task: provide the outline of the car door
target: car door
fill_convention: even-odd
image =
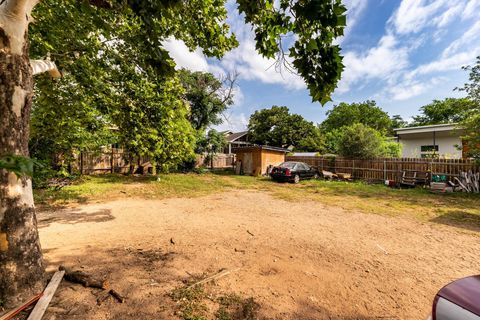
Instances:
[[[297,171],[297,172],[301,178],[306,178],[308,173],[307,174],[307,169],[305,165],[303,163],[299,163],[296,165]]]
[[[305,170],[305,178],[309,178],[313,177],[314,173],[313,169],[309,166],[306,164],[304,164]]]

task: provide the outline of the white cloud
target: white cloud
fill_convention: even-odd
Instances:
[[[480,20],[474,23],[469,30],[464,33],[460,38],[452,42],[442,53],[442,57],[446,58],[457,52],[461,49],[467,51],[472,43],[477,44],[479,43],[478,40],[480,32]]]
[[[346,0],[344,3],[347,9],[347,25],[344,31],[344,36],[337,39],[335,42],[341,44],[349,36],[357,22],[361,17],[365,10],[368,4],[368,0]]]
[[[169,50],[170,55],[174,60],[177,65],[177,68],[185,68],[194,71],[208,71],[209,68],[208,63],[205,57],[200,49],[195,50],[194,52],[190,51],[183,41],[178,40],[171,38],[163,42],[163,46],[168,52]]]
[[[247,116],[243,113],[229,113],[231,114],[226,114],[223,123],[213,127],[218,131],[232,131],[237,132],[246,130],[248,125],[248,120]]]
[[[480,8],[480,0],[468,0],[466,5],[463,11],[462,19],[467,19],[479,14]]]
[[[461,14],[465,5],[465,1],[457,0],[403,0],[399,7],[389,20],[389,24],[393,26],[395,30],[398,34],[402,34],[417,33],[429,26],[444,27],[453,21],[456,16]]]
[[[424,75],[434,73],[444,72],[454,70],[460,70],[462,66],[469,64],[475,61],[475,58],[480,51],[480,47],[475,48],[475,49],[464,52],[458,53],[454,55],[447,57],[443,57],[429,63],[421,65],[412,71],[406,74],[406,78],[411,79],[419,75]]]
[[[464,3],[459,3],[455,5],[454,5],[441,14],[437,17],[432,20],[433,24],[440,28],[442,28],[446,26],[452,22],[455,18],[457,15],[461,14],[462,11],[464,7]]]
[[[436,77],[425,81],[407,81],[403,83],[399,83],[392,87],[388,90],[388,94],[390,95],[392,100],[398,101],[407,100],[414,97],[418,96],[424,93],[428,90],[437,85],[443,81],[445,81],[445,78],[440,77]]]
[[[338,89],[338,93],[347,92],[351,85],[362,81],[371,80],[372,78],[383,79],[390,79],[396,76],[395,73],[400,71],[408,66],[408,47],[398,47],[398,42],[393,35],[384,35],[380,40],[376,47],[371,48],[365,54],[360,54],[353,52],[346,52],[344,59],[344,63],[346,67]]]
[[[306,87],[303,81],[299,76],[284,69],[280,71],[275,67],[276,59],[267,59],[259,55],[256,51],[254,41],[249,39],[244,39],[240,41],[240,46],[232,51],[226,54],[224,58],[222,59],[221,64],[228,69],[236,69],[239,73],[239,78],[247,80],[259,80],[264,83],[280,84],[289,89],[302,89]]]

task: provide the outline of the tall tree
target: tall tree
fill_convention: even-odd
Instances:
[[[391,132],[392,122],[387,113],[377,106],[375,101],[369,100],[361,103],[341,103],[334,106],[332,110],[327,111],[327,118],[320,124],[323,131],[327,132],[346,126],[350,126],[354,124],[359,123],[384,133]]]
[[[407,126],[408,124],[408,122],[403,119],[400,115],[394,115],[391,117],[392,129],[399,128],[403,128]]]
[[[433,100],[433,102],[420,108],[421,115],[413,117],[413,120],[410,126],[418,126],[461,122],[466,116],[473,105],[471,100],[467,98],[447,98],[443,100]]]
[[[192,125],[195,130],[203,130],[212,125],[217,125],[222,123],[221,115],[229,106],[233,104],[233,100],[237,75],[236,73],[227,74],[221,79],[217,79],[213,74],[205,72],[192,72],[185,69],[180,69],[179,76],[182,84],[185,89],[185,98],[189,104],[190,112],[189,119]]]
[[[280,147],[288,147],[293,146],[296,150],[303,151],[322,151],[322,141],[320,133],[318,129],[313,123],[306,120],[301,116],[297,114],[290,114],[288,107],[284,106],[273,106],[269,109],[257,110],[250,118],[248,128],[251,135],[251,141],[259,144],[263,144]]]
[[[148,70],[162,77],[172,73],[174,65],[167,52],[160,44],[170,36],[183,40],[191,50],[201,46],[208,57],[219,57],[237,44],[234,36],[229,34],[224,1],[132,0],[114,0],[60,1],[46,0],[41,2],[44,9],[39,15],[48,14],[48,10],[65,3],[82,8],[81,12],[88,12],[91,16],[87,19],[78,20],[78,11],[66,12],[78,24],[102,23],[98,17],[104,14],[110,18],[102,26],[106,31],[124,26],[122,21],[115,21],[116,17],[127,17],[136,21],[140,27],[129,42],[136,42],[136,48],[144,53],[136,72]],[[265,57],[284,56],[281,38],[287,34],[293,34],[295,40],[288,53],[293,60],[293,66],[305,80],[313,100],[324,103],[329,100],[343,69],[339,47],[333,43],[335,38],[342,35],[346,22],[345,9],[340,0],[314,0],[300,1],[280,0],[278,8],[272,0],[237,0],[240,12],[244,14],[245,21],[253,26],[256,38],[256,48]],[[28,25],[32,20],[31,14],[39,0],[2,0],[0,4],[0,93],[0,156],[14,155],[28,157],[29,123],[33,92],[33,74],[44,70],[55,74],[55,65],[51,61],[31,62],[29,56],[29,44]],[[0,299],[7,304],[14,303],[42,287],[44,272],[42,257],[36,222],[30,179],[26,176],[18,177],[10,171],[2,170],[0,176],[0,265]],[[113,46],[122,47],[122,42],[109,37],[103,38],[97,33],[83,33],[72,35],[71,30],[66,30],[72,38],[97,44],[108,40]],[[101,94],[103,86],[102,78],[92,81],[91,86]],[[74,70],[88,78],[94,70],[85,67]],[[53,20],[51,24],[52,28],[61,28],[65,20]],[[61,52],[75,60],[79,52]],[[51,46],[49,51],[55,52],[59,47]],[[103,51],[97,51],[97,56],[102,57]]]
[[[457,89],[466,92],[468,98],[472,104],[471,108],[467,111],[463,119],[460,124],[465,130],[465,134],[463,138],[466,144],[467,150],[467,155],[480,161],[480,56],[477,57],[476,65],[465,67],[463,69],[469,71],[469,82],[466,83],[463,88]]]
[[[197,153],[203,153],[207,154],[207,161],[210,162],[211,168],[212,169],[214,168],[213,163],[214,158],[216,154],[221,152],[227,144],[227,142],[224,134],[215,130],[216,129],[211,129],[204,135],[200,137],[197,143],[196,150]]]
[[[346,157],[359,158],[371,158],[378,157],[380,154],[382,139],[378,132],[374,129],[366,126],[360,123],[357,123],[348,127],[344,127],[340,140],[339,149],[339,154]]]

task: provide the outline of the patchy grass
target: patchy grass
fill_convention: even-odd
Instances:
[[[44,205],[62,205],[70,203],[82,203],[90,201],[97,201],[108,200],[127,197],[137,197],[151,199],[160,198],[183,197],[195,197],[217,192],[230,187],[241,187],[245,184],[227,176],[212,174],[167,174],[156,177],[150,176],[134,176],[112,175],[83,176],[72,184],[59,190],[49,189],[38,189],[34,191],[35,200],[37,204]]]
[[[198,285],[191,288],[181,287],[174,290],[170,293],[170,297],[177,303],[178,312],[177,310],[176,314],[185,320],[206,320],[208,317],[208,308],[205,301],[208,297],[202,285]]]
[[[471,230],[480,231],[480,195],[459,193],[447,194],[435,194],[426,189],[419,188],[411,189],[396,189],[388,188],[380,184],[369,184],[362,182],[350,182],[315,180],[301,182],[298,186],[287,185],[283,187],[276,188],[273,193],[277,197],[290,201],[314,201],[333,206],[341,207],[347,210],[357,210],[362,212],[392,216],[408,216],[425,221],[429,221],[461,227],[466,227]]]
[[[245,299],[241,297],[236,294],[230,294],[217,298],[217,303],[220,305],[216,313],[216,318],[219,320],[253,320],[257,319],[257,313],[260,307],[258,303],[254,299],[250,297]]]
[[[450,194],[433,194],[428,190],[419,188],[413,189],[392,189],[379,184],[369,184],[361,182],[349,182],[314,180],[303,181],[297,185],[286,183],[276,183],[267,178],[256,178],[248,176],[239,176],[226,172],[200,174],[167,174],[156,177],[148,176],[129,176],[117,175],[85,176],[60,190],[47,189],[35,190],[34,195],[37,204],[54,206],[92,201],[103,201],[128,197],[152,199],[178,197],[196,197],[236,189],[250,189],[270,192],[274,196],[289,201],[314,201],[351,210],[392,216],[405,215],[428,221],[462,227],[466,227],[476,231],[480,231],[480,196],[460,193]]]
[[[234,293],[223,295],[217,297],[213,294],[208,292],[208,288],[202,285],[198,285],[190,288],[186,287],[180,287],[173,290],[170,294],[171,299],[176,302],[177,306],[176,314],[184,320],[203,320],[212,319],[213,314],[215,320],[253,320],[257,319],[257,314],[260,307],[258,303],[252,298],[243,298]],[[198,278],[190,280],[187,285],[195,282]]]

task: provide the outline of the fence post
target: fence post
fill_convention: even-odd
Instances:
[[[83,152],[81,152],[80,155],[80,174],[83,175],[83,169],[84,165],[83,160]]]
[[[384,181],[388,180],[387,179],[386,164],[386,160],[383,161],[384,175]]]
[[[430,180],[431,181],[432,181],[433,173],[433,157],[432,159],[429,163]]]
[[[111,153],[110,166],[111,166],[110,170],[113,175],[114,171],[114,150],[113,145],[111,149]]]
[[[352,178],[355,178],[355,161],[353,158],[352,163]]]

